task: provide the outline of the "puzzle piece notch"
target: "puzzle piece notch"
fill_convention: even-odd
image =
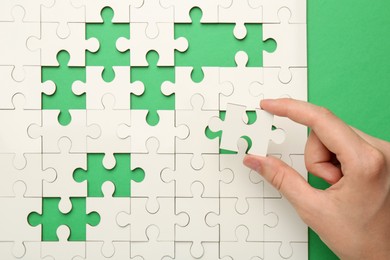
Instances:
[[[25,197],[27,187],[25,183],[21,181],[16,181],[13,186],[13,191],[14,193],[12,197],[0,197],[0,204],[5,209],[0,216],[0,241],[4,241],[13,242],[12,253],[16,258],[22,258],[26,253],[26,248],[24,244],[25,241],[41,241],[41,230],[38,228],[30,226],[27,221],[27,217],[31,211],[40,211],[42,207],[42,202],[41,198],[29,198]]]
[[[7,137],[14,137],[12,138],[0,138],[0,153],[6,153],[15,155],[13,162],[16,169],[22,169],[26,167],[26,161],[25,154],[30,153],[41,153],[41,143],[37,140],[31,139],[28,134],[28,129],[31,124],[41,124],[41,114],[39,110],[24,110],[25,98],[21,93],[18,93],[13,96],[12,101],[14,108],[7,110],[0,110],[0,122],[5,122],[3,127],[0,128],[0,136]]]
[[[220,248],[220,254],[222,257],[222,259],[228,259],[228,258],[232,260],[237,259],[260,260],[264,259],[264,254],[263,250],[264,242],[252,241],[248,241],[249,231],[247,227],[243,226],[238,226],[235,231],[236,237],[235,241],[221,241]]]
[[[204,249],[202,245],[203,242],[219,242],[219,236],[218,227],[214,226],[210,226],[206,224],[206,217],[209,213],[218,211],[219,205],[218,198],[211,198],[203,197],[204,191],[204,185],[199,182],[194,182],[191,186],[192,197],[180,197],[176,198],[176,212],[189,214],[190,220],[187,225],[176,229],[176,241],[183,242],[192,241],[191,251],[191,255],[196,258],[202,257],[204,253]]]
[[[219,6],[219,23],[235,23],[236,25],[234,29],[234,35],[236,39],[241,40],[246,37],[247,33],[246,26],[245,28],[245,23],[261,23],[263,19],[262,10],[262,6],[253,7],[250,5],[249,0],[230,0],[230,3],[227,5]]]
[[[40,33],[40,24],[38,23],[24,21],[26,13],[22,6],[16,6],[12,8],[12,14],[13,20],[9,22],[0,22],[0,30],[2,34],[7,36],[14,35],[17,31],[17,37],[2,37],[2,41],[0,41],[0,65],[14,66],[14,70],[12,72],[12,77],[17,81],[22,81],[25,77],[24,66],[39,66],[41,63],[39,52],[33,52],[26,46],[26,42],[31,37],[39,37]]]
[[[57,143],[62,137],[66,137],[70,139],[72,143],[71,153],[87,153],[87,137],[97,138],[101,135],[99,127],[91,125],[92,126],[87,126],[87,110],[69,110],[72,120],[67,126],[63,126],[58,122],[59,110],[42,110],[42,124],[32,123],[28,128],[28,135],[36,141],[40,141],[42,137],[43,149],[43,153],[56,153],[60,152]]]
[[[149,110],[131,110],[131,125],[129,126],[124,124],[120,125],[117,132],[119,137],[125,139],[130,137],[132,153],[147,153],[146,142],[151,136],[156,138],[160,141],[159,153],[174,153],[175,147],[175,138],[183,139],[188,137],[189,131],[188,127],[183,125],[176,127],[175,124],[175,111],[163,110],[157,111],[160,119],[159,123],[154,126],[150,126],[147,122],[146,118]]]
[[[211,118],[209,125],[210,130],[214,132],[223,131],[220,144],[220,148],[233,151],[237,151],[237,143],[238,139],[244,136],[251,138],[252,146],[248,153],[256,155],[264,156],[267,154],[268,144],[270,140],[276,143],[281,143],[285,140],[285,135],[284,131],[280,129],[272,130],[273,115],[261,109],[256,109],[257,120],[252,124],[248,124],[242,120],[246,110],[245,106],[233,104],[227,104],[226,116],[224,121],[217,117]]]
[[[26,166],[21,169],[16,169],[13,164],[14,154],[0,154],[0,168],[3,172],[0,176],[0,197],[8,197],[14,195],[13,187],[16,182],[21,181],[26,184],[27,188],[24,195],[26,197],[42,197],[42,193],[43,181],[48,182],[53,182],[56,178],[56,174],[55,169],[51,168],[43,170],[42,163],[42,154],[25,154],[26,162]]]
[[[202,155],[205,154],[219,154],[219,145],[217,139],[208,139],[205,132],[209,122],[210,118],[218,116],[218,111],[211,111],[203,110],[204,104],[204,100],[202,96],[196,93],[191,99],[192,110],[176,110],[176,125],[186,125],[189,129],[189,134],[187,138],[183,139],[178,139],[176,142],[176,146],[175,153],[189,153],[193,154],[191,165],[195,170],[199,170],[205,165]],[[198,144],[202,143],[202,145]]]
[[[173,183],[164,182],[162,176],[164,171],[168,168],[170,169],[174,167],[175,163],[174,154],[164,154],[158,153],[159,146],[159,142],[156,138],[152,137],[147,140],[146,145],[148,152],[139,154],[136,153],[132,154],[132,169],[140,168],[145,171],[145,176],[144,180],[136,185],[132,186],[132,198],[138,198],[142,197],[147,198],[146,210],[151,213],[157,212],[160,208],[158,197],[174,197],[175,188]]]
[[[112,94],[115,98],[115,106],[112,108],[116,110],[123,109],[130,109],[131,105],[130,100],[130,95],[134,95],[139,96],[143,94],[145,89],[143,82],[138,81],[131,83],[130,67],[126,66],[114,66],[113,68],[115,75],[114,81],[109,82],[103,81],[102,74],[105,67],[95,66],[86,66],[86,72],[87,78],[85,83],[81,81],[75,81],[72,86],[72,90],[74,94],[79,95],[86,94],[87,109],[104,109],[104,105],[102,103],[102,98],[107,94]]]
[[[57,34],[61,39],[67,38],[71,33],[70,29],[68,25],[70,23],[85,23],[86,19],[85,14],[85,10],[80,7],[78,8],[72,5],[72,0],[52,0],[50,5],[44,6],[41,7],[41,23],[58,23]]]
[[[220,68],[220,81],[223,83],[227,82],[232,85],[233,90],[230,95],[220,95],[220,103],[219,110],[227,110],[227,103],[240,104],[245,103],[247,110],[254,110],[259,107],[259,102],[262,93],[258,91],[262,89],[262,85],[264,80],[263,73],[263,68],[253,67],[247,67],[248,61],[248,57],[247,53],[243,51],[238,51],[235,56],[235,61],[238,67],[228,68]]]
[[[131,242],[138,241],[148,241],[148,239],[145,232],[148,226],[154,225],[160,228],[160,235],[159,239],[162,241],[175,241],[175,227],[178,226],[182,227],[188,225],[190,218],[188,214],[184,212],[176,214],[175,209],[175,200],[173,197],[169,198],[162,198],[157,198],[160,206],[157,212],[149,212],[146,208],[148,198],[131,198],[130,203],[130,211],[125,212],[125,211],[118,213],[116,220],[120,227],[126,227],[130,225],[131,231]]]
[[[188,48],[188,41],[183,37],[175,39],[174,36],[174,23],[157,23],[159,34],[154,38],[148,38],[147,33],[148,23],[130,23],[130,40],[122,37],[117,40],[116,45],[117,49],[121,52],[124,52],[130,50],[131,54],[130,59],[130,66],[148,66],[146,56],[149,51],[154,50],[159,53],[159,60],[157,64],[159,66],[174,66],[174,56],[175,50],[182,52],[186,51]]]
[[[292,77],[290,68],[299,67],[307,67],[307,63],[306,24],[295,24],[289,23],[292,14],[288,8],[283,7],[278,12],[281,23],[275,24],[263,24],[263,39],[274,39],[277,43],[277,49],[273,53],[263,52],[263,67],[277,67],[281,68],[279,75],[280,80],[283,82],[289,82]]]
[[[41,104],[42,94],[49,95],[54,94],[56,88],[55,83],[51,81],[47,81],[42,84],[41,77],[41,70],[39,66],[23,66],[24,78],[20,81],[15,80],[12,75],[14,68],[13,66],[0,66],[0,77],[3,83],[0,98],[0,109],[13,109],[14,107],[12,99],[15,94],[20,93],[25,97],[24,109],[30,110],[37,109],[41,109]]]
[[[245,213],[249,210],[248,198],[264,198],[264,193],[263,180],[259,174],[254,172],[242,164],[243,160],[246,155],[246,152],[248,148],[248,143],[241,137],[237,143],[238,149],[238,154],[220,154],[220,169],[225,170],[229,169],[233,173],[233,177],[229,183],[220,182],[220,198],[237,198],[236,207],[237,212]]]
[[[120,0],[122,1],[114,0],[101,0],[97,2],[96,0],[70,0],[73,6],[77,8],[81,7],[85,7],[86,19],[85,23],[102,23],[103,21],[101,16],[101,12],[103,8],[108,7],[112,8],[115,14],[112,21],[114,23],[130,23],[130,7],[136,7],[140,8],[144,3],[145,0]]]
[[[117,214],[123,211],[128,212],[130,209],[130,198],[119,198],[113,197],[115,187],[112,182],[106,181],[102,186],[102,190],[105,198],[97,198],[87,197],[87,212],[97,212],[100,216],[100,222],[96,227],[87,226],[87,241],[103,241],[103,245],[101,249],[104,256],[108,258],[113,256],[115,253],[114,241],[130,241],[130,228],[119,226],[116,221]]]
[[[191,10],[195,7],[200,8],[203,14],[201,21],[203,23],[218,23],[218,11],[220,5],[224,6],[228,5],[230,0],[191,0],[187,1],[175,0],[159,0],[162,7],[168,8],[174,6],[174,23],[191,23],[191,19],[189,14]]]
[[[77,256],[80,257],[85,258],[85,254],[86,248],[85,242],[73,241],[68,241],[70,235],[70,231],[69,227],[65,225],[60,225],[57,230],[57,235],[60,241],[42,242],[41,247],[41,252],[43,259],[53,259],[51,260],[60,259],[72,259]]]
[[[67,38],[62,38],[57,35],[57,30],[58,24],[54,23],[41,23],[41,37],[32,36],[27,41],[27,48],[32,51],[40,51],[41,59],[41,66],[59,66],[57,59],[57,54],[62,50],[66,50],[70,55],[69,66],[85,66],[86,61],[85,54],[86,50],[94,53],[98,51],[100,45],[98,40],[95,38],[85,39],[85,23],[68,23],[70,34]]]
[[[198,83],[193,81],[191,76],[193,71],[193,67],[175,67],[175,83],[167,81],[161,85],[161,90],[163,94],[167,96],[175,94],[175,107],[177,110],[184,109],[192,109],[191,102],[192,97],[197,94],[201,95],[204,99],[203,110],[219,110],[219,105],[220,95],[228,96],[233,93],[233,86],[229,83],[220,83],[220,73],[218,67],[203,67],[202,69],[204,76],[203,80]]]

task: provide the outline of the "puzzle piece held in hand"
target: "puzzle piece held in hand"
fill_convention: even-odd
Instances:
[[[233,151],[237,151],[237,143],[238,139],[244,136],[248,136],[252,142],[252,148],[247,152],[251,154],[264,156],[267,154],[268,144],[270,140],[271,140],[277,143],[282,143],[285,137],[284,133],[281,129],[272,130],[273,115],[261,109],[256,109],[257,118],[255,123],[251,124],[247,124],[243,119],[246,109],[244,106],[232,104],[227,104],[226,116],[224,121],[217,117],[211,118],[209,126],[211,131],[215,132],[223,130],[220,146],[219,148]]]

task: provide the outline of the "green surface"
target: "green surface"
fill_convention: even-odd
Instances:
[[[65,51],[58,52],[57,59],[60,65],[56,67],[42,67],[42,82],[50,80],[56,84],[56,90],[54,94],[50,96],[44,95],[42,97],[42,109],[51,109],[60,110],[58,121],[63,125],[68,125],[71,121],[71,116],[69,112],[70,109],[86,109],[86,103],[85,94],[78,96],[74,95],[72,91],[72,86],[73,82],[79,80],[85,82],[86,73],[84,67],[68,67],[68,63],[70,58],[69,53]]]
[[[374,136],[390,141],[390,14],[390,1],[382,0],[373,1],[363,0],[317,0],[308,2],[308,56],[309,78],[309,101],[315,104],[327,107],[349,124]],[[309,253],[310,259],[319,260],[326,260],[339,259],[324,246],[315,233],[309,232]],[[326,184],[316,178],[310,176],[310,182],[314,187],[327,188]]]
[[[350,124],[370,134],[390,141],[390,111],[389,107],[390,89],[390,2],[383,0],[372,1],[362,0],[317,0],[308,2],[308,56],[309,78],[309,100],[313,103],[330,108],[337,115]],[[200,81],[202,77],[201,66],[234,66],[234,55],[237,50],[245,50],[249,56],[249,66],[260,66],[262,62],[261,50],[274,51],[276,44],[272,41],[262,42],[261,25],[248,25],[248,36],[242,41],[238,41],[233,38],[232,25],[199,25],[200,12],[196,10],[191,13],[194,24],[188,25],[176,25],[175,37],[186,36],[189,41],[189,50],[184,53],[176,53],[176,66],[195,66],[194,81]],[[115,65],[129,65],[129,53],[120,53],[115,50],[115,40],[120,36],[129,37],[129,25],[111,25],[112,11],[107,9],[102,13],[106,23],[87,25],[87,38],[97,37],[102,45],[97,54],[87,53],[87,65],[102,66],[107,67],[103,75],[105,80],[112,80],[115,76],[110,68]],[[71,226],[71,240],[84,240],[86,223],[98,224],[98,216],[94,215],[88,216],[85,211],[85,199],[78,198],[72,199],[75,209],[68,215],[61,214],[58,210],[58,199],[50,199],[44,198],[43,217],[35,213],[30,214],[29,220],[32,225],[44,224],[43,240],[56,240],[55,228],[62,223]],[[132,81],[141,80],[153,89],[145,94],[146,100],[159,100],[152,107],[152,116],[147,120],[152,124],[159,120],[154,111],[162,108],[171,109],[174,97],[164,97],[155,87],[165,80],[173,81],[172,68],[155,68],[157,57],[153,53],[147,58],[151,66],[147,68],[132,68]],[[309,259],[322,260],[338,259],[321,241],[315,233],[309,232]],[[71,108],[85,108],[84,101],[74,100],[70,103],[59,100],[47,101],[51,98],[44,96],[43,109],[60,109],[66,111]],[[70,79],[57,79],[54,73],[57,69],[43,68],[43,80],[53,79],[57,85],[63,84],[68,92]],[[132,109],[142,109],[149,101],[142,102],[142,98],[132,97]],[[317,178],[310,176],[309,180],[312,185],[319,188],[327,188],[326,184]],[[87,162],[101,166],[101,158],[97,156]],[[69,72],[73,79],[83,80],[85,76]],[[65,123],[70,119],[61,112],[60,122]],[[66,64],[66,57],[59,56],[61,64]],[[100,183],[107,177],[101,177]]]
[[[28,217],[28,222],[33,226],[41,225],[42,229],[42,241],[58,241],[57,233],[57,228],[61,225],[67,225],[71,230],[69,241],[86,241],[86,231],[87,225],[96,226],[100,221],[99,213],[93,212],[86,214],[86,198],[71,198],[72,210],[67,214],[63,214],[59,211],[58,206],[60,198],[43,198],[42,215],[35,212],[30,213]]]
[[[111,181],[115,186],[114,197],[130,197],[131,193],[131,182],[141,182],[144,178],[145,174],[142,169],[138,168],[131,170],[131,154],[114,154],[116,161],[116,165],[110,170],[105,169],[103,166],[103,160],[104,154],[87,154],[87,170],[81,169],[75,169],[73,178],[78,182],[87,181],[87,197],[104,197],[101,187],[105,181]]]

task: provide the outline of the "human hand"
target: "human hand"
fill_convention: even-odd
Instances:
[[[275,157],[264,157],[248,155],[244,158],[244,164],[259,173],[289,200],[305,223],[312,228],[336,255],[343,259],[390,259],[390,143],[373,137],[349,126],[326,109],[301,101],[290,99],[277,99],[275,100],[262,100],[261,107],[265,110],[278,116],[287,117],[296,122],[312,128],[305,149],[305,163],[308,171],[330,183],[331,187],[325,190],[319,190],[312,187],[294,169]]]

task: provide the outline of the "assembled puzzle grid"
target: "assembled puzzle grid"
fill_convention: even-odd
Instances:
[[[303,260],[308,258],[308,239],[307,228],[284,198],[258,175],[242,165],[245,152],[279,157],[306,178],[306,172],[303,155],[307,129],[284,118],[275,117],[258,108],[261,98],[291,97],[302,100],[307,100],[306,0],[56,0],[1,0],[0,5],[0,191],[0,259],[273,259],[292,259]]]

